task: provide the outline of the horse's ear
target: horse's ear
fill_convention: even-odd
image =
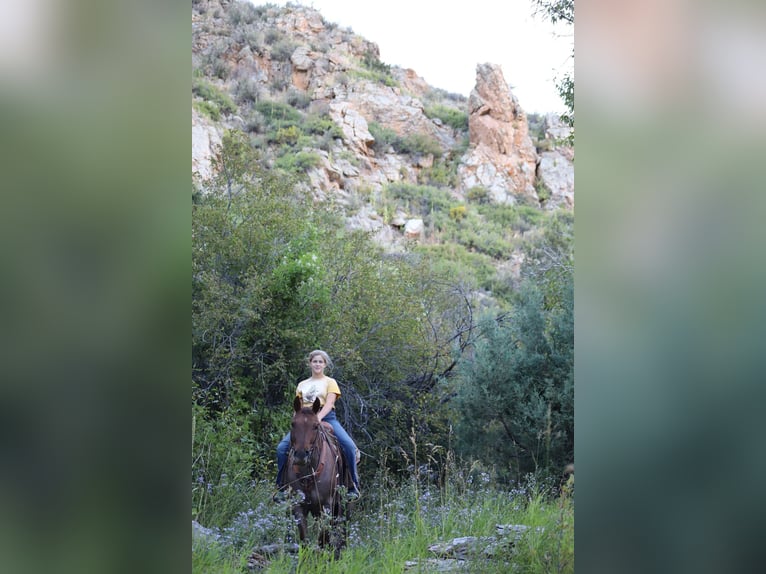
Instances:
[[[294,399],[293,403],[293,407],[295,412],[299,412],[301,410],[302,406],[302,402],[300,397],[296,396]]]
[[[321,408],[321,402],[319,398],[316,398],[312,406],[312,409],[315,414],[318,413]]]

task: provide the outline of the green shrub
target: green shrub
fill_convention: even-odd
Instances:
[[[300,174],[304,173],[310,169],[321,165],[321,157],[314,152],[302,151],[296,153],[286,153],[275,160],[275,167],[279,168],[291,173]]]
[[[296,125],[277,129],[269,138],[270,141],[278,144],[295,145],[302,133],[300,129]]]
[[[398,86],[398,82],[391,76],[379,71],[362,69],[360,70],[349,70],[348,74],[352,76],[358,77],[380,83],[389,87],[394,87]]]
[[[489,191],[485,188],[481,186],[476,186],[467,190],[466,195],[466,199],[474,203],[483,204],[487,204],[490,202],[490,198]]]
[[[193,106],[204,115],[214,121],[218,121],[220,118],[220,110],[216,104],[212,102],[206,101],[194,101]]]
[[[365,70],[354,71],[361,76],[382,83],[387,86],[392,87],[398,85],[391,73],[391,66],[380,61],[378,54],[369,49],[363,56],[361,62]]]
[[[276,61],[285,62],[289,61],[298,44],[289,38],[285,37],[280,39],[274,44],[271,47],[271,59]]]
[[[541,225],[545,221],[546,213],[538,206],[514,205],[498,204],[493,204],[489,205],[479,205],[477,208],[480,214],[489,222],[496,224],[513,231],[522,234]]]
[[[261,53],[263,49],[265,41],[264,34],[256,25],[250,24],[245,26],[239,26],[233,31],[232,36],[236,43],[243,46],[249,46],[253,52]]]
[[[270,126],[275,127],[282,127],[285,125],[296,125],[300,124],[303,118],[302,114],[291,106],[282,102],[272,101],[262,101],[256,103],[255,108],[258,112],[262,114]]]
[[[437,118],[447,125],[454,129],[463,131],[468,129],[468,114],[456,109],[437,104],[433,106],[425,108],[424,111],[425,115],[430,119]]]
[[[488,255],[469,251],[465,246],[454,243],[444,243],[442,244],[420,245],[416,248],[417,252],[425,254],[436,272],[452,278],[453,281],[466,283],[473,289],[484,286],[491,282],[496,275],[496,269]]]
[[[234,89],[234,96],[240,104],[251,104],[257,102],[260,98],[260,84],[253,78],[246,77],[238,79]]]
[[[369,48],[364,54],[362,58],[362,63],[368,70],[381,72],[387,74],[391,73],[391,66],[380,61],[378,54]]]
[[[535,188],[538,198],[541,203],[547,201],[550,197],[550,191],[545,185],[542,180],[538,178],[535,182]]]
[[[376,122],[368,122],[368,129],[374,140],[372,147],[377,153],[383,153],[398,140],[398,135],[392,130],[382,126]]]
[[[449,164],[439,158],[430,168],[423,168],[418,175],[418,180],[421,184],[446,187],[456,187],[458,182],[457,179],[457,166],[454,162]]]
[[[252,23],[259,18],[254,5],[248,2],[234,2],[229,7],[227,14],[229,22],[236,27]]]
[[[459,220],[460,226],[450,234],[450,239],[463,245],[470,250],[486,254],[494,259],[501,260],[507,259],[511,252],[513,245],[510,240],[506,238],[502,229],[489,227],[485,225],[467,224],[469,220],[465,217]]]
[[[283,72],[281,73],[277,72],[273,76],[269,85],[273,92],[282,92],[286,90],[291,84],[290,78],[288,74]]]
[[[231,64],[227,61],[222,59],[215,61],[212,65],[212,75],[222,80],[226,80],[229,76],[231,72]]]
[[[424,218],[424,222],[428,223],[428,218],[435,212],[442,212],[446,218],[453,203],[453,199],[449,190],[429,186],[415,185],[404,183],[393,183],[383,188],[386,195],[400,204],[414,215],[418,215]]]
[[[310,95],[306,92],[295,89],[288,90],[286,97],[286,102],[291,106],[297,109],[305,110],[310,105],[312,100]]]
[[[440,157],[443,151],[441,145],[433,138],[425,134],[415,133],[401,138],[397,138],[393,144],[395,150],[399,153],[411,155],[432,155],[436,157]]]
[[[193,405],[192,434],[192,507],[193,517],[207,525],[224,526],[231,520],[248,496],[243,487],[248,481],[253,471],[253,460],[255,452],[254,438],[247,427],[246,419],[235,413],[235,408],[220,414],[207,412],[204,408],[198,405]]]
[[[464,218],[466,213],[466,209],[465,205],[459,205],[450,208],[449,215],[450,219],[452,219],[456,221],[460,221]]]
[[[537,227],[543,222],[546,217],[546,212],[542,210],[539,206],[518,205],[517,210],[521,218],[528,223],[532,227]]]
[[[268,45],[273,45],[280,41],[284,36],[282,32],[276,28],[270,28],[266,30],[265,36],[265,40]]]
[[[317,135],[328,135],[332,138],[342,138],[343,134],[342,129],[330,118],[326,116],[312,115],[307,116],[304,126],[305,131],[310,134]]]
[[[231,114],[237,111],[236,106],[229,96],[202,78],[194,78],[192,86],[192,90],[193,94],[208,102],[215,105],[219,113]],[[209,105],[207,109],[213,109]]]

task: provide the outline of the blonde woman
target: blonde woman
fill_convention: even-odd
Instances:
[[[359,482],[357,472],[356,456],[357,448],[354,442],[336,418],[335,409],[335,402],[341,394],[337,381],[325,374],[325,370],[332,367],[332,360],[324,350],[313,350],[308,357],[308,362],[312,375],[298,384],[296,391],[296,396],[300,397],[304,406],[311,406],[318,397],[322,407],[317,414],[320,421],[325,421],[331,425],[342,449],[353,479],[353,486],[349,488],[349,497],[355,499],[359,497]],[[278,467],[277,484],[281,489],[284,479],[284,470],[290,448],[290,433],[288,432],[277,447],[277,459]]]

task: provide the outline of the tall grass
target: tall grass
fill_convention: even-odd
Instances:
[[[278,573],[310,572],[315,573],[355,573],[402,572],[407,561],[421,561],[413,572],[429,572],[424,560],[434,555],[428,549],[433,544],[467,536],[503,538],[496,531],[497,525],[517,524],[529,527],[516,543],[502,545],[489,557],[481,555],[463,565],[470,572],[555,572],[568,573],[574,571],[574,500],[570,490],[558,495],[548,486],[540,484],[531,477],[523,485],[493,484],[487,472],[449,460],[448,471],[435,472],[427,465],[412,464],[408,478],[394,477],[382,469],[368,484],[349,519],[347,547],[337,560],[330,551],[320,551],[314,543],[319,525],[309,518],[309,544],[301,548],[297,554],[283,553],[261,561],[263,572]],[[228,529],[219,529],[220,539],[214,540],[196,539],[193,545],[194,572],[223,573],[246,571],[248,557],[261,545],[296,541],[297,533],[289,514],[289,503],[277,504],[270,501],[270,485],[265,484],[254,487],[250,510],[244,509]]]

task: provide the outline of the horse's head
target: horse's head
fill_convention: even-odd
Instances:
[[[294,414],[291,427],[291,445],[293,452],[293,462],[300,466],[304,466],[308,464],[311,459],[314,448],[317,446],[320,423],[317,414],[321,407],[320,399],[316,398],[311,408],[303,408],[301,398],[296,396],[294,400]]]

